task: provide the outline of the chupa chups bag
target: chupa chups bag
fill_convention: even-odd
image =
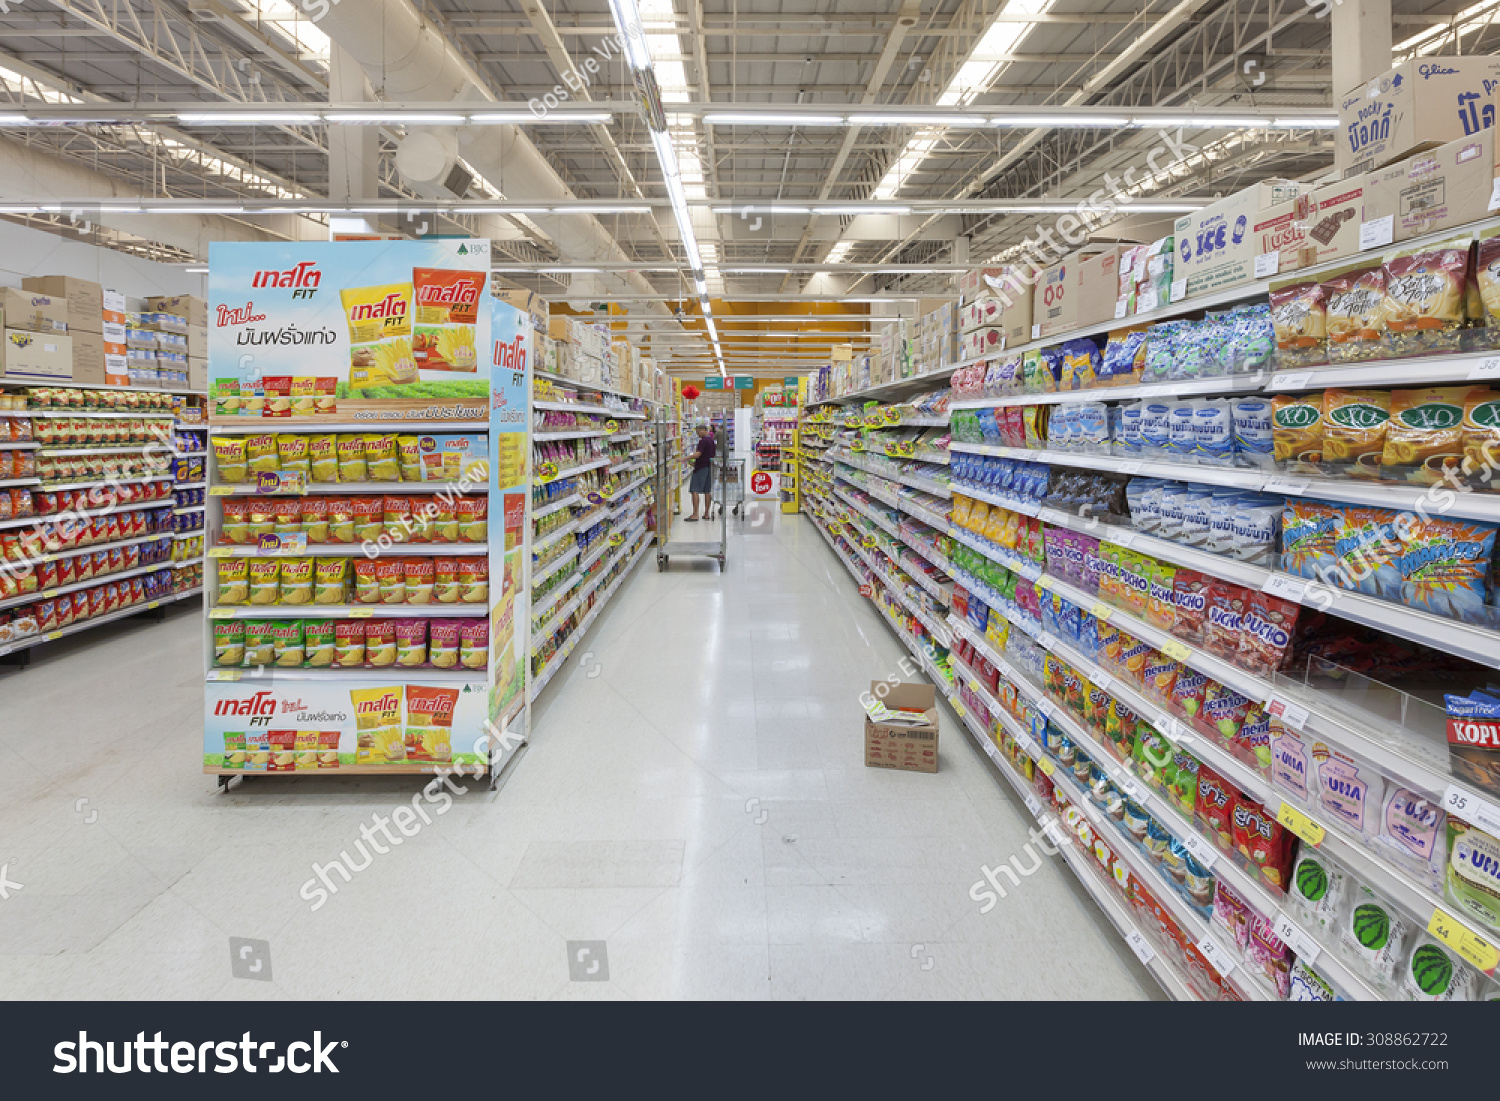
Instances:
[[[1315,283],[1303,283],[1271,291],[1270,296],[1272,323],[1275,335],[1277,364],[1278,369],[1327,363],[1327,325],[1326,300],[1322,286]]]
[[[359,667],[365,665],[365,621],[359,620],[337,621],[334,625],[335,654],[334,663],[340,667]]]
[[[1455,386],[1396,391],[1391,394],[1390,416],[1381,463],[1381,473],[1384,480],[1427,485],[1433,485],[1445,480],[1445,470],[1459,476],[1464,455],[1464,420],[1466,406],[1477,388],[1483,394],[1483,388]]]
[[[1390,395],[1387,391],[1330,389],[1323,393],[1323,467],[1330,475],[1379,480],[1387,423],[1390,418]]]
[[[1382,509],[1345,506],[1340,510],[1339,524],[1334,533],[1335,570],[1329,580],[1345,588],[1389,600],[1401,600],[1402,575],[1395,559],[1404,553],[1396,513]],[[1406,530],[1411,531],[1416,525],[1405,523]]]
[[[1083,718],[1091,730],[1098,736],[1103,737],[1108,715],[1108,709],[1111,698],[1107,691],[1085,681],[1086,690],[1084,694]]]
[[[1424,355],[1460,350],[1461,331],[1466,321],[1466,282],[1469,254],[1469,240],[1432,246],[1412,252],[1400,253],[1384,261],[1385,284],[1384,303],[1387,348],[1392,356]]]
[[[1303,395],[1276,394],[1272,400],[1273,457],[1276,466],[1291,473],[1319,475],[1322,461],[1325,431],[1322,410],[1322,398],[1321,394]]]
[[[1249,592],[1238,585],[1219,579],[1211,579],[1208,584],[1206,603],[1207,611],[1203,643],[1210,653],[1232,661],[1239,653],[1242,628],[1242,619],[1248,604]]]
[[[1385,343],[1385,272],[1379,267],[1356,273],[1350,273],[1332,278],[1323,284],[1322,288],[1326,303],[1326,325],[1329,347],[1329,359],[1334,363],[1351,362],[1384,357],[1387,353]]]
[[[1240,648],[1235,659],[1240,666],[1261,676],[1268,676],[1280,668],[1289,653],[1301,606],[1257,591],[1251,593],[1241,621]]]
[[[1205,638],[1209,577],[1196,571],[1178,566],[1173,577],[1173,632],[1175,636],[1188,642],[1201,643]]]
[[[1392,564],[1401,577],[1400,601],[1406,605],[1438,615],[1472,624],[1484,624],[1488,622],[1489,586],[1496,531],[1495,525],[1465,520],[1450,520],[1433,517],[1408,525],[1410,537]]]
[[[412,274],[416,310],[412,346],[413,355],[420,369],[474,373],[477,369],[477,313],[485,287],[485,272],[415,268]]]
[[[488,658],[488,625],[486,619],[460,620],[460,664],[463,668],[482,669],[487,668]]]
[[[1341,508],[1326,503],[1302,498],[1288,499],[1283,512],[1281,568],[1286,572],[1310,579],[1319,578],[1336,566],[1335,535],[1340,523]]]
[[[419,372],[412,348],[412,285],[408,283],[344,289],[339,291],[349,328],[350,346],[349,386],[352,391],[374,387],[414,384],[419,381]]]

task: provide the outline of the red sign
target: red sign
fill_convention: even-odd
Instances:
[[[860,595],[867,598],[873,598],[873,586],[870,584],[860,584],[859,589]]]
[[[763,470],[753,473],[751,480],[751,489],[754,494],[763,495],[770,493],[772,486],[771,475]]]

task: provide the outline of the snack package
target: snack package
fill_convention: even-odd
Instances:
[[[354,587],[354,598],[356,603],[365,604],[381,603],[380,580],[378,573],[378,565],[376,560],[364,558],[353,559]]]
[[[1496,472],[1500,469],[1500,392],[1475,388],[1466,397],[1462,429],[1464,458],[1461,465],[1464,480],[1471,488],[1493,490],[1500,479]]]
[[[458,667],[460,643],[460,621],[447,619],[434,619],[429,626],[428,661],[436,668],[453,669]]]
[[[1281,568],[1286,572],[1310,579],[1328,577],[1337,565],[1336,534],[1341,523],[1342,513],[1338,506],[1308,499],[1292,498],[1287,501],[1282,518],[1282,547]]]
[[[1468,1001],[1477,1000],[1480,978],[1474,968],[1428,934],[1420,933],[1416,938],[1413,950],[1399,971],[1398,990],[1403,1000],[1433,1002]]]
[[[1482,625],[1489,621],[1490,580],[1497,526],[1468,520],[1450,520],[1432,517],[1407,525],[1410,536],[1391,565],[1400,577],[1400,601],[1406,605],[1463,622]]]
[[[396,664],[405,667],[413,667],[425,665],[427,660],[427,621],[423,619],[397,619],[395,623],[396,653]]]
[[[1478,242],[1476,274],[1479,294],[1483,305],[1485,325],[1488,339],[1487,343],[1492,347],[1500,347],[1500,235],[1491,235]]]
[[[336,636],[334,623],[330,620],[308,620],[302,622],[305,662],[309,667],[328,668],[334,664],[336,653]]]
[[[477,312],[485,290],[486,273],[470,271],[417,268],[412,270],[416,311],[412,347],[413,356],[419,369],[472,373],[477,371]]]
[[[334,625],[335,649],[335,664],[343,668],[362,667],[365,663],[365,625],[363,620],[338,621]]]
[[[301,500],[296,497],[277,498],[273,506],[273,523],[272,532],[277,535],[295,535],[303,533],[301,514]]]
[[[385,498],[361,496],[352,498],[350,502],[353,516],[353,539],[349,542],[372,543],[377,542],[384,531],[383,521]]]
[[[412,347],[412,285],[408,283],[340,290],[340,295],[349,328],[350,346],[349,386],[351,390],[413,384],[419,381],[419,373]]]
[[[1387,422],[1390,418],[1390,394],[1386,391],[1329,389],[1323,393],[1323,468],[1333,476],[1376,480],[1380,478]]]
[[[356,542],[354,511],[352,499],[344,497],[324,497],[328,532],[326,539],[329,543],[348,544]]]
[[[476,669],[485,669],[488,661],[488,624],[484,618],[460,621],[460,664],[463,668]]]
[[[461,557],[458,561],[458,577],[460,589],[459,602],[488,604],[488,560],[482,556]]]
[[[307,438],[310,480],[315,483],[337,483],[340,479],[339,457],[337,447],[337,437],[331,434],[320,434]]]
[[[1203,640],[1204,647],[1217,656],[1233,660],[1239,652],[1243,617],[1249,598],[1248,590],[1229,582],[1215,578],[1209,580],[1206,593],[1206,617]]]
[[[395,434],[375,433],[363,437],[364,456],[369,480],[376,482],[400,482],[400,467]]]
[[[405,746],[402,727],[402,710],[403,688],[396,686],[358,689],[351,689],[350,693],[356,722],[356,764],[364,766],[405,763]]]
[[[331,533],[328,519],[329,509],[329,498],[314,494],[300,499],[300,528],[305,533],[307,543],[314,545],[329,543]]]
[[[388,619],[370,619],[365,622],[365,656],[367,664],[376,667],[388,667],[395,664],[397,653],[397,645],[395,621]]]
[[[383,557],[374,563],[381,604],[401,604],[406,602],[405,569],[403,560],[399,558]]]
[[[399,435],[396,439],[400,477],[401,482],[419,482],[423,480],[421,441],[419,437],[412,435]]]
[[[280,571],[281,563],[275,559],[263,559],[257,558],[248,560],[249,588],[249,603],[253,605],[272,605],[278,603],[280,596]]]
[[[217,566],[219,589],[217,600],[218,605],[240,605],[248,603],[250,598],[249,575],[250,560],[243,558],[224,558],[218,560]]]
[[[317,558],[315,565],[314,600],[315,604],[343,604],[348,602],[348,584],[349,560],[345,558]]]
[[[1367,978],[1382,988],[1388,988],[1395,983],[1399,966],[1404,956],[1412,928],[1396,907],[1363,883],[1351,882],[1348,901],[1340,915],[1338,927],[1338,943],[1340,954]]]
[[[242,546],[249,540],[248,525],[250,501],[230,497],[222,499],[222,520],[221,533],[223,542]]]
[[[244,641],[244,663],[245,667],[269,666],[274,663],[275,652],[274,625],[272,621],[250,621],[245,624]]]
[[[310,558],[284,558],[280,564],[280,602],[286,605],[303,605],[312,603],[314,584],[314,560]]]
[[[210,441],[217,468],[219,481],[230,484],[244,483],[248,476],[248,470],[246,452],[246,440],[242,437],[215,437]]]
[[[1489,931],[1500,931],[1500,841],[1481,829],[1449,814],[1447,825],[1447,848],[1449,853],[1445,887],[1446,897],[1457,906],[1464,915]]]
[[[1439,802],[1389,780],[1385,787],[1385,799],[1370,847],[1385,860],[1406,871],[1423,886],[1437,894],[1441,894],[1446,853],[1446,814]]]
[[[309,437],[292,433],[275,436],[280,471],[284,473],[302,474],[305,479],[310,477],[311,473],[309,453]]]
[[[300,668],[304,661],[304,638],[301,620],[278,620],[273,623],[271,629],[273,644],[273,664],[281,668]]]
[[[1266,882],[1281,890],[1286,890],[1288,872],[1296,838],[1277,821],[1274,812],[1247,797],[1237,794],[1232,813],[1235,849],[1255,867]]]
[[[1301,606],[1269,595],[1260,591],[1251,591],[1240,624],[1240,647],[1234,660],[1242,667],[1261,676],[1269,677],[1280,668],[1290,653],[1291,644]]]
[[[268,433],[248,436],[244,440],[246,461],[249,474],[278,472],[279,468],[279,457],[274,435]]]
[[[1270,292],[1271,314],[1276,343],[1276,356],[1278,369],[1327,363],[1327,324],[1326,303],[1323,288],[1315,283],[1302,283]]]
[[[244,663],[245,643],[245,622],[241,620],[213,621],[214,657],[214,665],[239,667]]]
[[[1322,398],[1321,394],[1303,395],[1276,394],[1272,400],[1273,455],[1276,466],[1289,472],[1311,475],[1319,474],[1323,458],[1324,432],[1322,409]]]
[[[1329,348],[1329,359],[1335,363],[1359,361],[1383,357],[1387,354],[1385,342],[1385,275],[1382,268],[1374,268],[1362,272],[1336,276],[1323,284],[1322,289],[1326,304],[1326,326]]]
[[[1466,239],[1454,244],[1430,246],[1386,259],[1383,266],[1385,278],[1384,307],[1388,355],[1411,356],[1460,351],[1461,328],[1465,325],[1466,280],[1470,242]]]
[[[338,435],[336,439],[336,453],[338,474],[337,481],[344,483],[360,483],[369,481],[363,437],[356,435]]]
[[[484,543],[488,537],[487,509],[488,501],[487,496],[477,495],[460,497],[457,501],[457,514],[459,525],[459,541],[477,543]]]
[[[1464,451],[1464,421],[1466,407],[1477,388],[1484,395],[1483,388],[1455,386],[1396,391],[1391,394],[1390,416],[1381,463],[1381,476],[1386,480],[1432,486],[1443,480],[1445,469],[1460,475]]]

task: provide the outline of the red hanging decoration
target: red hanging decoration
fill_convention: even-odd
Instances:
[[[686,400],[694,400],[700,396],[702,392],[699,388],[691,384],[683,386],[682,395]]]

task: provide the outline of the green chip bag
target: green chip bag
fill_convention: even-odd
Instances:
[[[304,621],[302,626],[306,664],[313,667],[332,667],[335,654],[335,628],[332,620]]]
[[[272,665],[275,657],[274,649],[275,645],[271,621],[247,621],[244,627],[244,666],[251,667]]]
[[[214,664],[222,666],[238,666],[243,663],[245,644],[245,622],[238,620],[213,622],[214,644]]]

